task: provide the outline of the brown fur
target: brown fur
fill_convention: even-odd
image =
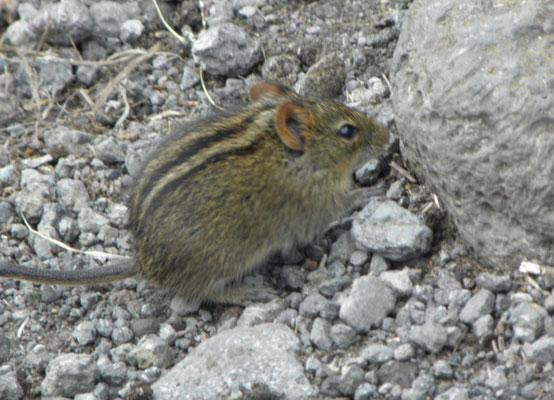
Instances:
[[[131,228],[136,240],[138,271],[146,279],[180,294],[191,302],[239,302],[246,292],[232,284],[273,253],[310,242],[344,211],[351,183],[351,171],[363,151],[378,155],[388,140],[388,132],[363,114],[332,101],[301,97],[289,89],[263,82],[250,87],[251,103],[235,114],[217,117],[209,122],[177,135],[158,148],[146,163],[130,200]],[[345,138],[337,133],[346,124],[358,132],[350,138]]]

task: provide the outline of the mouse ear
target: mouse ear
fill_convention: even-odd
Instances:
[[[261,81],[251,85],[248,90],[249,98],[251,102],[255,102],[261,99],[261,98],[270,96],[273,97],[277,97],[284,96],[288,94],[296,94],[292,90],[285,87],[273,83]]]
[[[275,115],[275,128],[282,142],[291,150],[303,152],[304,150],[305,138],[302,134],[303,129],[305,129],[305,121],[306,117],[304,108],[294,104],[286,103],[278,106]]]

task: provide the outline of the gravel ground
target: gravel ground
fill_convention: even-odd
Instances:
[[[191,309],[159,288],[134,278],[104,286],[67,288],[2,279],[0,283],[0,399],[62,398],[89,399],[239,398],[472,399],[554,399],[553,367],[554,353],[554,271],[530,264],[512,272],[485,270],[459,240],[452,224],[423,183],[413,180],[394,141],[390,143],[385,165],[374,160],[355,172],[357,180],[367,187],[382,182],[385,196],[377,196],[351,218],[341,221],[315,243],[285,256],[272,258],[265,267],[245,279],[248,285],[272,287],[279,298],[242,307],[220,305]],[[262,77],[292,86],[301,93],[327,94],[363,111],[396,133],[387,79],[389,64],[409,1],[214,1],[203,19],[195,1],[159,3],[168,23],[186,38],[182,43],[162,26],[151,1],[95,2],[72,0],[63,3],[0,1],[0,67],[0,259],[31,267],[67,269],[89,268],[103,264],[107,259],[69,252],[27,231],[21,212],[34,229],[76,248],[132,256],[134,242],[128,231],[127,197],[142,160],[155,143],[188,122],[215,112],[201,88],[197,64],[202,66],[208,91],[218,105],[229,109],[244,100],[247,83]]]

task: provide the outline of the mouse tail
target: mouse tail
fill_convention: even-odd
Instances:
[[[23,280],[41,283],[70,286],[87,285],[95,285],[107,283],[127,278],[136,275],[138,271],[134,260],[127,260],[122,262],[110,264],[106,266],[89,269],[71,270],[72,271],[31,268],[23,267],[13,263],[5,262],[0,262],[0,277],[18,280]]]

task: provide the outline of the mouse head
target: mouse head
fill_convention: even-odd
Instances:
[[[388,142],[388,132],[381,126],[370,119],[362,113],[331,100],[300,96],[290,89],[267,82],[260,82],[251,86],[249,90],[249,97],[254,102],[268,99],[275,102],[274,127],[277,134],[285,147],[311,163],[317,168],[329,168],[347,172],[351,169],[359,159],[361,154],[378,155]]]

